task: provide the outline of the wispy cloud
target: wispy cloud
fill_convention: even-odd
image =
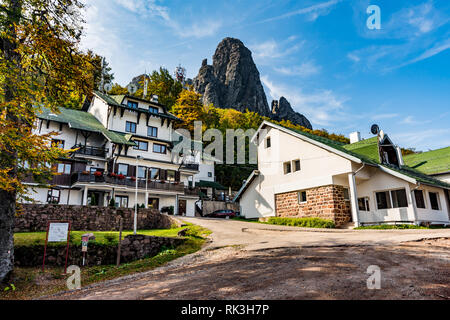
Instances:
[[[222,25],[222,20],[202,19],[202,22],[197,22],[190,24],[181,24],[175,19],[171,17],[169,8],[157,4],[156,0],[113,0],[118,4],[130,11],[143,17],[159,17],[165,25],[173,30],[177,36],[185,38],[201,38],[214,35],[219,30]]]
[[[275,84],[267,75],[263,75],[261,79],[263,83],[269,91],[269,94],[272,99],[279,99],[282,95],[288,100],[296,111],[305,115],[313,124],[318,125],[325,126],[342,121],[347,121],[354,116],[347,114],[346,113],[345,103],[348,99],[344,97],[339,97],[330,90],[318,90],[313,92],[305,93],[301,89]]]
[[[295,16],[301,15],[305,15],[309,21],[315,21],[319,16],[328,14],[333,6],[334,6],[342,0],[329,0],[331,1],[324,2],[314,5],[291,11],[284,14],[261,21],[261,23],[270,22],[283,19],[289,18]]]
[[[371,117],[372,120],[376,120],[389,119],[395,118],[399,116],[399,114],[395,113],[382,113],[375,115]]]
[[[385,73],[420,61],[431,57],[450,48],[450,40],[447,35],[438,32],[439,29],[450,21],[449,17],[441,10],[436,9],[431,0],[421,4],[400,9],[399,11],[395,12],[383,22],[384,16],[382,15],[382,30],[369,30],[365,25],[365,19],[358,15],[357,25],[360,35],[367,38],[389,40],[397,41],[397,43],[386,45],[375,45],[352,51],[347,54],[347,58],[357,66],[371,71],[375,70],[381,73]],[[360,15],[365,12],[361,8],[365,3],[361,2],[353,8]]]
[[[272,39],[259,43],[248,45],[256,59],[270,59],[279,58],[283,57],[288,56],[296,52],[304,45],[305,41],[301,41],[297,43],[291,44],[297,37],[290,37],[284,41],[276,41]]]
[[[308,77],[314,75],[319,74],[321,70],[321,67],[316,64],[312,61],[307,61],[298,66],[282,67],[278,67],[280,68],[275,67],[274,70],[279,73],[284,75],[293,76]]]

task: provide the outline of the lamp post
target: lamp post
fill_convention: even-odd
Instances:
[[[139,154],[136,158],[136,175],[135,196],[135,205],[134,224],[134,235],[136,235],[137,231],[137,207],[138,207],[137,203],[138,185],[138,180],[137,178],[139,170],[138,161],[142,159],[142,156],[139,156]]]

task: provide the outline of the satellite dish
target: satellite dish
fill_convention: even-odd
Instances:
[[[107,92],[111,91],[112,87],[112,84],[110,83],[106,83],[104,86],[104,90]]]
[[[379,135],[378,134],[380,130],[378,125],[377,124],[373,124],[371,127],[371,133],[375,135]]]
[[[137,88],[136,84],[132,83],[133,84],[129,84],[127,87],[127,89],[130,94],[134,94],[137,90]]]

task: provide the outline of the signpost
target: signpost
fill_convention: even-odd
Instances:
[[[45,243],[43,261],[42,269],[44,272],[45,266],[46,250],[48,242],[66,242],[66,252],[65,263],[64,274],[66,274],[67,268],[69,245],[70,234],[71,222],[69,221],[49,221],[47,225],[46,239]]]

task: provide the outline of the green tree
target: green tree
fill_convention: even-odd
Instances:
[[[53,112],[58,112],[58,106],[64,105],[74,91],[87,94],[93,83],[89,81],[92,76],[90,60],[79,50],[79,41],[82,34],[80,15],[83,4],[77,0],[1,0],[0,6],[0,161],[0,281],[7,279],[13,270],[14,260],[13,231],[14,218],[16,211],[16,201],[28,199],[27,194],[30,190],[22,182],[26,176],[32,176],[36,181],[45,183],[52,174],[51,165],[58,158],[67,154],[51,144],[51,135],[35,135],[36,115],[42,105],[51,108]]]
[[[147,89],[147,94],[146,99],[150,99],[152,95],[158,95],[159,103],[163,104],[170,110],[177,100],[182,90],[182,85],[172,77],[167,69],[160,67],[159,71],[154,70],[148,78]],[[143,97],[144,77],[143,75],[139,81],[140,88],[136,91],[135,96],[139,97]]]

